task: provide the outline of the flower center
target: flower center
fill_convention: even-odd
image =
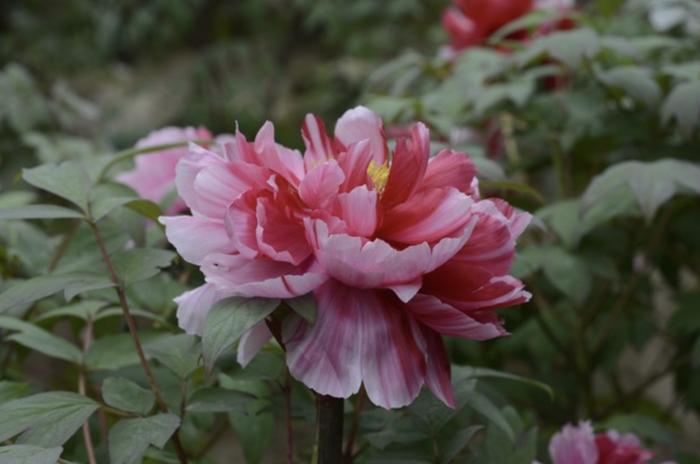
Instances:
[[[387,183],[389,175],[390,168],[388,162],[383,163],[382,165],[378,165],[373,159],[369,164],[367,168],[367,173],[374,185],[378,193],[382,193]]]

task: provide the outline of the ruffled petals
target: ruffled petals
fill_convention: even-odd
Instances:
[[[206,255],[213,253],[232,253],[237,249],[222,223],[204,217],[186,216],[163,216],[159,218],[159,222],[164,225],[167,239],[177,250],[180,255],[187,261],[194,264],[200,264]]]
[[[346,147],[348,147],[363,140],[369,141],[372,158],[377,165],[381,165],[387,160],[387,149],[382,119],[375,113],[362,105],[345,112],[337,122],[335,129],[335,138]]]
[[[202,335],[208,313],[217,302],[226,296],[218,291],[214,285],[209,284],[205,284],[180,295],[174,300],[178,306],[177,314],[178,324],[188,334]]]

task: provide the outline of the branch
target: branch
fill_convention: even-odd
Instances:
[[[88,222],[93,231],[102,256],[110,274],[110,278],[115,285],[115,290],[117,294],[123,314],[124,318],[126,322],[141,365],[149,383],[151,389],[155,396],[158,407],[163,412],[168,412],[168,409],[154,375],[145,357],[137,329],[135,321],[130,311],[126,296],[124,287],[115,270],[98,227],[94,222]],[[187,464],[188,460],[179,438],[178,428],[173,436],[173,441],[179,460],[181,464]]]
[[[89,464],[97,464],[89,424],[89,419],[86,419],[82,426],[82,430],[86,452]],[[88,317],[86,324],[85,332],[82,347],[82,351],[83,357],[85,357],[91,345],[93,336],[93,324],[92,317]],[[86,396],[86,379],[84,366],[80,366],[78,382],[78,390],[81,395]]]

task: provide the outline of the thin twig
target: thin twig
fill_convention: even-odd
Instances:
[[[89,419],[87,419],[83,422],[82,429],[86,452],[89,464],[97,464],[89,424]],[[88,317],[86,324],[82,347],[83,359],[87,354],[91,346],[93,335],[93,322],[92,317]],[[82,365],[79,370],[78,387],[79,393],[84,396],[86,396],[86,380],[85,369]]]
[[[135,321],[130,311],[123,285],[116,272],[114,266],[106,248],[105,243],[96,224],[89,222],[94,234],[99,248],[110,275],[111,280],[115,284],[115,288],[125,320],[129,329],[130,334],[140,362],[149,383],[151,389],[155,396],[158,407],[163,412],[167,412],[168,408],[148,362],[145,357],[138,333]],[[188,460],[179,438],[178,428],[173,435],[173,441],[179,460],[183,464],[187,464]]]

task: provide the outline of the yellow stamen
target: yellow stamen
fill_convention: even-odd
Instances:
[[[377,165],[373,159],[369,164],[367,168],[367,173],[372,181],[378,193],[382,193],[385,187],[388,180],[390,168],[388,162],[386,162],[381,165]]]

